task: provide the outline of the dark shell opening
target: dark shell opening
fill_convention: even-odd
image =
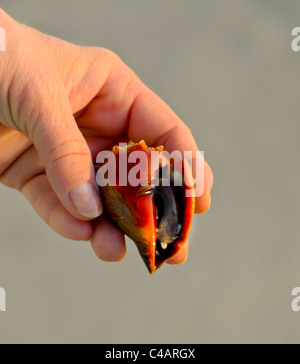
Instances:
[[[159,179],[159,185],[153,188],[153,193],[155,206],[156,210],[157,230],[156,253],[156,263],[163,262],[175,253],[177,249],[176,243],[180,237],[184,221],[185,199],[185,186],[174,186],[174,167],[168,167],[170,175],[169,182],[170,180],[170,186],[163,186],[163,174],[164,172],[161,168]]]

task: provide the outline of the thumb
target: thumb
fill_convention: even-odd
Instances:
[[[32,140],[46,168],[46,172],[50,183],[53,189],[64,206],[74,217],[81,219],[92,219],[101,215],[103,208],[97,188],[97,186],[91,153],[88,146],[73,116],[68,98],[62,91],[61,95],[56,95],[55,100],[40,103],[37,120],[30,121],[32,127],[28,134],[32,134]]]

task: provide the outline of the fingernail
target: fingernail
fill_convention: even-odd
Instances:
[[[103,210],[102,201],[101,203],[100,197],[96,188],[92,183],[85,183],[74,187],[70,192],[70,198],[76,210],[82,215],[89,218],[95,218],[101,215]]]

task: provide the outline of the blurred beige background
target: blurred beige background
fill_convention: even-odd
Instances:
[[[114,50],[133,68],[143,81],[161,96],[191,128],[215,175],[212,207],[209,213],[195,218],[191,238],[190,258],[184,266],[165,266],[152,277],[148,274],[133,244],[129,241],[127,258],[121,263],[109,264],[97,260],[88,243],[77,243],[64,240],[51,231],[34,213],[28,203],[16,192],[0,186],[0,287],[6,288],[8,312],[0,314],[0,343],[293,343],[300,342],[300,315],[291,311],[292,289],[300,285],[299,195],[300,177],[300,125],[299,114],[300,54],[291,50],[291,30],[300,24],[300,1],[259,0],[187,0],[48,0],[0,1],[0,5],[14,18],[47,33],[84,45],[104,46]]]

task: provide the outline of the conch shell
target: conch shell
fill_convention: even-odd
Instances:
[[[121,231],[134,241],[151,275],[165,262],[180,252],[181,248],[188,238],[194,211],[193,187],[189,183],[192,179],[190,167],[186,161],[182,160],[179,170],[176,169],[175,165],[162,155],[163,147],[149,148],[144,141],[137,143],[130,142],[126,145],[113,147],[111,154],[106,158],[106,162],[95,166],[99,173],[100,168],[106,167],[106,185],[100,188],[106,215],[118,226]],[[126,166],[127,176],[134,174],[138,164],[135,157],[137,151],[145,153],[145,159],[139,161],[139,184],[131,185],[127,179],[121,183],[120,173],[120,166]],[[159,152],[160,158],[157,169],[152,170],[153,162],[153,152]],[[114,178],[109,178],[109,168],[115,168],[116,172]],[[165,174],[170,180],[169,186],[165,186]],[[186,191],[191,192],[187,198]],[[174,182],[179,180],[182,184]],[[97,172],[97,181],[99,176]]]

